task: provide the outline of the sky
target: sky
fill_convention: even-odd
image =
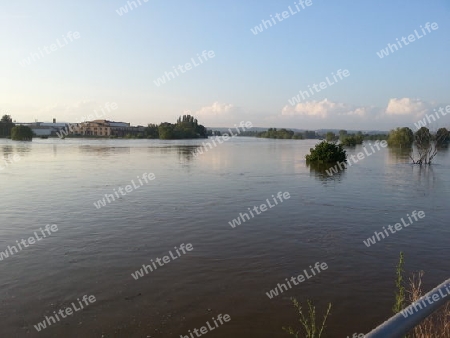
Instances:
[[[412,128],[417,121],[438,108],[450,104],[449,90],[450,78],[450,2],[443,0],[382,0],[374,1],[276,0],[179,1],[145,0],[120,0],[34,1],[16,0],[0,2],[0,115],[8,114],[18,122],[44,121],[75,122],[94,112],[109,120],[130,122],[135,125],[176,121],[179,115],[192,114],[206,127],[228,127],[246,120],[258,127],[313,129],[385,130],[406,126]],[[450,127],[450,114],[436,121],[431,128]]]

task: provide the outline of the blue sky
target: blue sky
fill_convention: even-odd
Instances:
[[[246,120],[260,127],[372,129],[389,129],[399,126],[409,126],[434,109],[449,104],[450,66],[449,31],[450,3],[444,0],[430,1],[337,1],[311,0],[311,5],[255,35],[250,30],[273,15],[295,7],[295,1],[178,1],[134,0],[138,7],[120,15],[115,11],[129,4],[124,0],[101,1],[80,0],[75,2],[14,0],[0,5],[0,113],[8,113],[18,121],[50,121],[53,117],[60,121],[74,121],[114,101],[119,108],[106,114],[106,119],[127,121],[138,124],[174,122],[178,116],[189,111],[207,126],[225,127]],[[291,98],[315,83],[319,84],[340,69],[347,69],[351,75],[293,106],[288,102]],[[397,39],[412,34],[427,23],[438,23],[439,28],[381,59],[376,53]],[[159,86],[154,83],[174,66],[188,62],[204,51],[214,51],[214,57]],[[33,61],[29,56],[65,37],[70,32],[79,32],[80,37]],[[435,127],[450,126],[450,116],[439,120]]]

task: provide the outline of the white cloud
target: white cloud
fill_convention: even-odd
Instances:
[[[80,120],[86,119],[89,115],[94,116],[96,110],[99,116],[104,113],[104,118],[113,119],[118,115],[120,120],[120,113],[113,111],[108,112],[105,107],[106,102],[102,104],[92,100],[80,100],[80,101],[69,103],[53,103],[36,111],[36,118],[43,121],[51,121],[52,118],[56,118],[58,122],[74,122]]]
[[[232,104],[221,103],[216,101],[212,105],[203,107],[195,113],[195,115],[202,116],[220,116],[229,115],[236,111],[238,109]]]
[[[432,103],[425,102],[419,99],[409,98],[393,98],[389,100],[385,113],[388,115],[409,115],[417,117],[422,115],[432,108]]]
[[[200,123],[208,127],[225,127],[232,126],[237,123],[243,120],[249,120],[249,114],[245,112],[242,108],[238,107],[231,103],[222,103],[217,101],[208,106],[205,106],[196,111],[185,110],[183,114],[188,114],[192,115],[198,119]]]
[[[315,101],[301,102],[294,106],[288,105],[284,106],[279,113],[273,114],[269,112],[249,112],[230,103],[213,102],[210,106],[205,106],[192,113],[187,113],[199,117],[199,122],[209,127],[230,126],[242,120],[249,120],[256,126],[266,127],[312,129],[330,128],[356,130],[389,130],[396,127],[410,126],[426,114],[431,114],[434,108],[446,105],[412,98],[389,98],[383,106],[359,105],[333,101],[326,99]]]
[[[373,108],[369,107],[358,107],[343,103],[333,102],[326,99],[320,101],[312,101],[300,103],[294,106],[286,105],[282,110],[282,116],[303,116],[314,117],[323,119],[328,118],[335,116],[364,116],[368,114]]]
[[[406,98],[390,98],[385,107],[367,106],[358,106],[350,104],[330,101],[326,99],[319,101],[312,101],[300,103],[294,106],[287,105],[282,108],[281,115],[274,115],[272,119],[265,119],[273,123],[278,120],[277,127],[281,124],[285,127],[290,125],[294,128],[298,128],[304,125],[316,128],[329,128],[339,126],[339,128],[370,129],[379,129],[383,128],[386,130],[397,127],[410,126],[416,121],[433,112],[433,108],[444,107],[446,104],[438,104],[432,101],[426,101],[415,98]]]
[[[92,113],[94,110],[99,108],[99,104],[97,102],[93,101],[82,100],[77,102],[68,104],[66,103],[63,104],[59,103],[54,103],[43,108],[39,110],[39,113],[44,113],[51,115],[55,115],[55,117],[63,115],[68,116],[84,114],[88,113]]]

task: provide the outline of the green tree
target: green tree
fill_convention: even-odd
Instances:
[[[342,144],[338,144],[332,143],[325,141],[323,141],[317,144],[316,144],[315,148],[310,148],[310,154],[305,156],[307,162],[326,163],[345,162],[347,156]]]
[[[207,131],[207,135],[210,136],[222,136],[222,133],[218,130],[214,130],[208,129]],[[256,136],[257,132],[255,131],[247,131],[243,132],[240,132],[242,133],[236,136],[252,136],[252,137]]]
[[[423,165],[421,164],[431,165],[432,161],[437,154],[439,145],[433,141],[433,137],[430,132],[428,128],[422,126],[414,135],[414,139],[416,147],[417,157],[414,151],[412,151],[410,157],[414,164]]]
[[[409,128],[408,127],[404,127],[402,128],[398,128],[394,130],[391,131],[388,136],[387,142],[389,146],[391,146],[405,148],[411,147],[411,146],[414,141],[414,135],[413,131]]]
[[[145,134],[148,139],[158,139],[159,137],[159,129],[157,125],[155,124],[148,124],[148,125],[145,129]]]
[[[417,143],[421,144],[425,144],[429,143],[432,139],[431,133],[430,133],[429,129],[425,127],[421,127],[414,135],[414,139],[416,142]]]
[[[207,134],[208,131],[206,127],[200,124],[196,126],[196,132],[198,137],[201,138],[206,138],[208,137]]]
[[[327,132],[326,135],[326,139],[328,142],[335,141],[336,139],[336,135],[332,132]]]
[[[339,140],[342,141],[343,139],[347,137],[347,131],[345,130],[340,130],[339,133]]]
[[[159,124],[158,130],[159,138],[162,139],[173,139],[175,138],[174,127],[175,127],[173,124],[166,122]]]
[[[358,144],[362,144],[363,142],[363,137],[364,136],[356,134],[358,135],[349,135],[345,137],[341,140],[341,143],[345,146],[355,146]]]
[[[292,138],[295,139],[304,139],[304,135],[301,133],[298,132],[294,133],[294,134]]]
[[[12,128],[11,132],[11,136],[12,140],[23,141],[31,141],[33,137],[33,132],[31,128],[27,126],[25,126],[19,125]]]
[[[307,139],[316,139],[317,137],[317,135],[315,131],[310,131],[306,130],[303,134],[304,134],[304,138]]]
[[[178,118],[176,124],[172,124],[167,122],[162,123],[158,126],[151,124],[150,123],[146,129],[147,138],[156,138],[158,134],[160,139],[180,139],[203,138],[208,138],[208,132],[206,128],[202,125],[198,124],[197,119],[190,115],[183,115]]]
[[[374,134],[368,135],[370,134],[364,134],[363,137],[364,140],[374,140],[372,141],[379,140],[387,140],[388,136],[388,134]]]
[[[435,137],[437,146],[441,146],[440,147],[447,145],[450,141],[450,132],[445,128],[439,128],[437,132]]]
[[[198,124],[197,119],[190,115],[184,115],[179,117],[175,126],[174,127],[174,137],[179,139],[192,138],[207,138],[207,129],[203,126]]]
[[[180,116],[177,121],[176,125],[174,127],[174,137],[178,139],[191,138],[196,138],[196,131],[197,121],[193,116],[189,115],[183,115],[182,117]]]
[[[3,116],[0,121],[0,137],[10,137],[11,135],[11,131],[14,126],[14,124],[10,115],[3,115]]]
[[[12,123],[12,119],[10,115],[3,115],[0,121],[2,123]]]

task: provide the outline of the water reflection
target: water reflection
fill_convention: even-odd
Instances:
[[[81,153],[86,153],[89,155],[104,157],[112,156],[120,154],[129,154],[130,152],[130,147],[119,147],[103,146],[81,145],[78,147]]]
[[[16,152],[17,152],[22,156],[30,154],[32,150],[32,146],[31,144],[23,143],[24,144],[17,145],[16,149],[15,147]]]
[[[201,146],[197,145],[169,145],[167,146],[149,147],[148,150],[153,153],[157,153],[158,152],[165,155],[171,154],[176,152],[180,161],[191,161],[195,158],[194,157],[193,153]]]
[[[31,150],[31,144],[27,144],[23,143],[25,144],[18,144],[14,146],[10,144],[6,144],[2,145],[3,157],[8,158],[12,156],[17,153],[21,156],[23,156],[29,154]]]
[[[389,147],[388,150],[389,154],[387,162],[391,164],[408,163],[412,163],[411,155],[417,159],[418,155],[417,148],[418,147],[414,146],[409,148],[399,148]],[[446,156],[449,150],[449,145],[443,145],[436,148],[437,152],[437,156],[433,159],[433,164],[436,163],[436,159],[442,155]]]
[[[411,177],[414,177],[412,185],[415,187],[415,192],[419,195],[423,196],[427,196],[435,189],[439,189],[439,182],[443,182],[442,181],[439,174],[436,174],[433,168],[433,165],[424,165],[410,164],[412,173]]]
[[[408,148],[404,148],[388,147],[389,158],[388,159],[388,163],[396,164],[397,163],[405,163],[405,162],[409,163],[411,159],[410,160],[410,155],[412,151],[412,147]]]
[[[328,182],[336,181],[340,182],[345,175],[346,168],[340,169],[336,163],[309,163],[305,163],[310,170],[310,175],[321,181],[325,183]],[[333,175],[328,175],[327,171],[332,174]]]
[[[10,145],[3,145],[2,148],[3,154],[6,156],[13,153],[13,147]]]
[[[180,160],[188,161],[188,162],[193,160],[194,159],[194,155],[193,154],[199,146],[191,145],[187,146],[178,146],[177,148],[177,152]]]

